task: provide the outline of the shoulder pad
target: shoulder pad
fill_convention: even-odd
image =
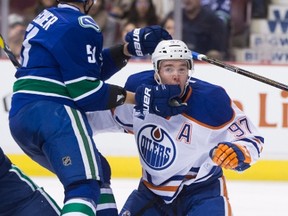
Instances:
[[[215,128],[220,128],[224,126],[232,120],[235,114],[233,109],[231,106],[231,100],[224,89],[222,87],[211,84],[194,78],[193,81],[197,81],[190,84],[192,88],[192,95],[188,100],[188,104],[191,104],[190,109],[189,107],[188,115],[199,123],[207,127]]]
[[[152,70],[149,70],[145,71],[133,74],[129,76],[126,82],[124,87],[127,91],[136,92],[137,87],[141,86],[143,84],[151,85],[155,85],[157,84],[155,80],[154,79],[154,71]]]
[[[84,28],[92,28],[98,32],[102,32],[101,31],[100,27],[96,24],[95,20],[90,16],[86,15],[87,16],[82,16],[78,18],[78,19],[80,26],[82,26]]]

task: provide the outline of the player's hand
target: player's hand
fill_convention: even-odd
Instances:
[[[169,116],[172,116],[183,113],[187,108],[187,104],[182,102],[178,97],[181,92],[180,86],[176,85],[159,85],[155,86],[147,85],[142,85],[137,88],[135,96],[136,104],[135,108],[141,112],[146,111],[150,113],[155,114],[161,116],[165,118]]]
[[[245,147],[238,144],[234,144],[229,142],[222,142],[224,143],[220,143],[210,151],[210,156],[214,163],[215,163],[219,166],[228,169],[233,169],[239,171],[243,171],[250,167],[251,159],[250,153],[248,151]]]
[[[168,40],[172,39],[171,35],[164,29],[157,25],[153,25],[155,26],[150,26],[142,28],[137,28],[127,33],[125,37],[125,40],[128,44],[128,51],[131,55],[138,56],[143,56],[147,54],[152,54],[154,51],[158,43],[162,40]]]

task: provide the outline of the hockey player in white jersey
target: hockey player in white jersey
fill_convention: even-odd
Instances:
[[[138,189],[133,191],[127,200],[120,214],[124,216],[131,215],[181,215],[222,216],[232,215],[222,168],[235,170],[240,172],[244,171],[257,161],[260,156],[264,140],[247,116],[235,106],[223,88],[190,76],[189,71],[193,70],[193,64],[191,52],[183,42],[178,40],[167,40],[159,43],[152,55],[154,70],[146,71],[131,75],[125,84],[125,89],[133,92],[142,91],[147,97],[139,97],[138,106],[124,105],[118,107],[111,112],[96,112],[88,113],[88,118],[91,123],[94,132],[108,131],[112,128],[134,133],[142,167],[142,176]],[[178,105],[188,104],[179,115],[170,108],[165,109],[167,103],[159,104],[155,107],[151,107],[150,103],[154,99],[150,93],[152,88],[164,88],[175,85],[180,86],[181,92],[179,97],[171,99],[171,104]],[[151,113],[150,108],[154,110],[162,110],[161,116]]]
[[[141,56],[152,53],[159,41],[163,39],[171,39],[170,35],[159,26],[150,26],[127,32],[126,43],[103,49],[103,36],[101,30],[92,17],[87,15],[94,2],[93,0],[57,0],[58,6],[43,10],[27,27],[21,51],[21,67],[17,69],[15,82],[13,88],[12,106],[9,115],[9,124],[11,133],[14,139],[24,152],[40,165],[55,173],[63,185],[65,192],[64,205],[61,211],[61,215],[85,215],[94,216],[97,210],[97,215],[118,215],[113,193],[109,186],[110,176],[110,168],[108,163],[99,152],[92,138],[92,132],[84,112],[91,111],[110,109],[127,102],[134,103],[134,93],[130,93],[121,87],[109,84],[104,81],[124,67],[131,55]]]

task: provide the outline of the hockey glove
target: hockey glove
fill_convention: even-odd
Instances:
[[[152,54],[154,51],[158,43],[162,40],[167,40],[172,39],[171,35],[164,29],[160,26],[154,25],[155,26],[151,26],[142,28],[137,28],[127,33],[125,37],[125,41],[128,43],[128,47],[127,47],[130,54],[134,56],[143,56],[147,54]]]
[[[142,85],[137,88],[135,96],[136,104],[135,109],[140,111],[142,113],[144,111],[161,116],[165,118],[169,116],[172,116],[183,113],[187,107],[187,103],[182,103],[178,97],[181,92],[180,86],[174,85],[159,85],[155,86],[147,85]]]
[[[246,148],[246,147],[228,142],[222,142],[224,143],[220,143],[215,147],[211,150],[209,154],[214,163],[215,163],[219,166],[228,169],[233,169],[239,171],[243,171],[250,167],[251,159],[251,158],[250,154]]]

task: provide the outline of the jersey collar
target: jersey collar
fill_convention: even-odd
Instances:
[[[64,3],[59,3],[58,6],[58,8],[68,8],[76,11],[80,11],[80,9],[74,6]]]

